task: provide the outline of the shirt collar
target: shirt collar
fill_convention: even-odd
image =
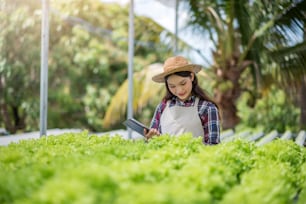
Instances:
[[[178,104],[182,105],[189,104],[193,104],[195,101],[195,96],[194,95],[190,96],[187,100],[183,101],[181,101],[178,97],[174,96],[172,99],[172,101]]]

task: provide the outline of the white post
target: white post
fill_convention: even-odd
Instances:
[[[47,122],[47,114],[48,86],[48,59],[49,37],[49,0],[42,0],[42,17],[41,38],[41,67],[40,88],[40,137],[45,136],[46,136]]]
[[[127,114],[127,118],[132,118],[133,116],[133,67],[134,47],[134,1],[132,0],[130,0],[129,20],[129,32],[128,51],[128,101]],[[132,137],[132,131],[129,127],[128,129],[128,138],[131,139]]]
[[[174,54],[176,55],[178,51],[178,12],[179,4],[179,0],[175,0],[175,37],[174,50]]]

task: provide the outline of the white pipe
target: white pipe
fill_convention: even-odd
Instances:
[[[47,124],[47,110],[48,102],[47,104],[48,96],[48,59],[49,37],[49,0],[42,0],[42,17],[41,38],[41,67],[40,88],[40,137],[48,135],[46,134]]]
[[[179,4],[179,0],[175,0],[175,37],[174,50],[174,54],[177,54],[178,50],[178,12]]]
[[[133,67],[134,47],[134,1],[132,0],[130,0],[129,20],[129,32],[128,51],[128,101],[127,114],[127,118],[132,118],[133,116]],[[131,139],[132,137],[132,131],[129,127],[128,129],[128,138]]]

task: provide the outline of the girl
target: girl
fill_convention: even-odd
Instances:
[[[220,119],[217,105],[206,95],[203,89],[199,86],[196,74],[201,70],[201,66],[199,65],[188,63],[187,59],[181,56],[174,56],[166,60],[163,67],[163,72],[153,77],[152,80],[158,83],[165,83],[167,92],[161,102],[156,108],[150,127],[149,131],[144,130],[144,134],[147,139],[162,134],[178,135],[189,132],[195,137],[202,136],[204,144],[216,144],[220,143]]]

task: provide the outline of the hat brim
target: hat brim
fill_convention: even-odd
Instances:
[[[198,73],[202,68],[202,66],[201,65],[193,64],[188,64],[188,65],[180,67],[178,67],[167,72],[167,71],[154,76],[152,78],[153,81],[159,83],[164,83],[165,81],[165,77],[171,74],[178,72],[185,71],[189,71],[194,73]]]

